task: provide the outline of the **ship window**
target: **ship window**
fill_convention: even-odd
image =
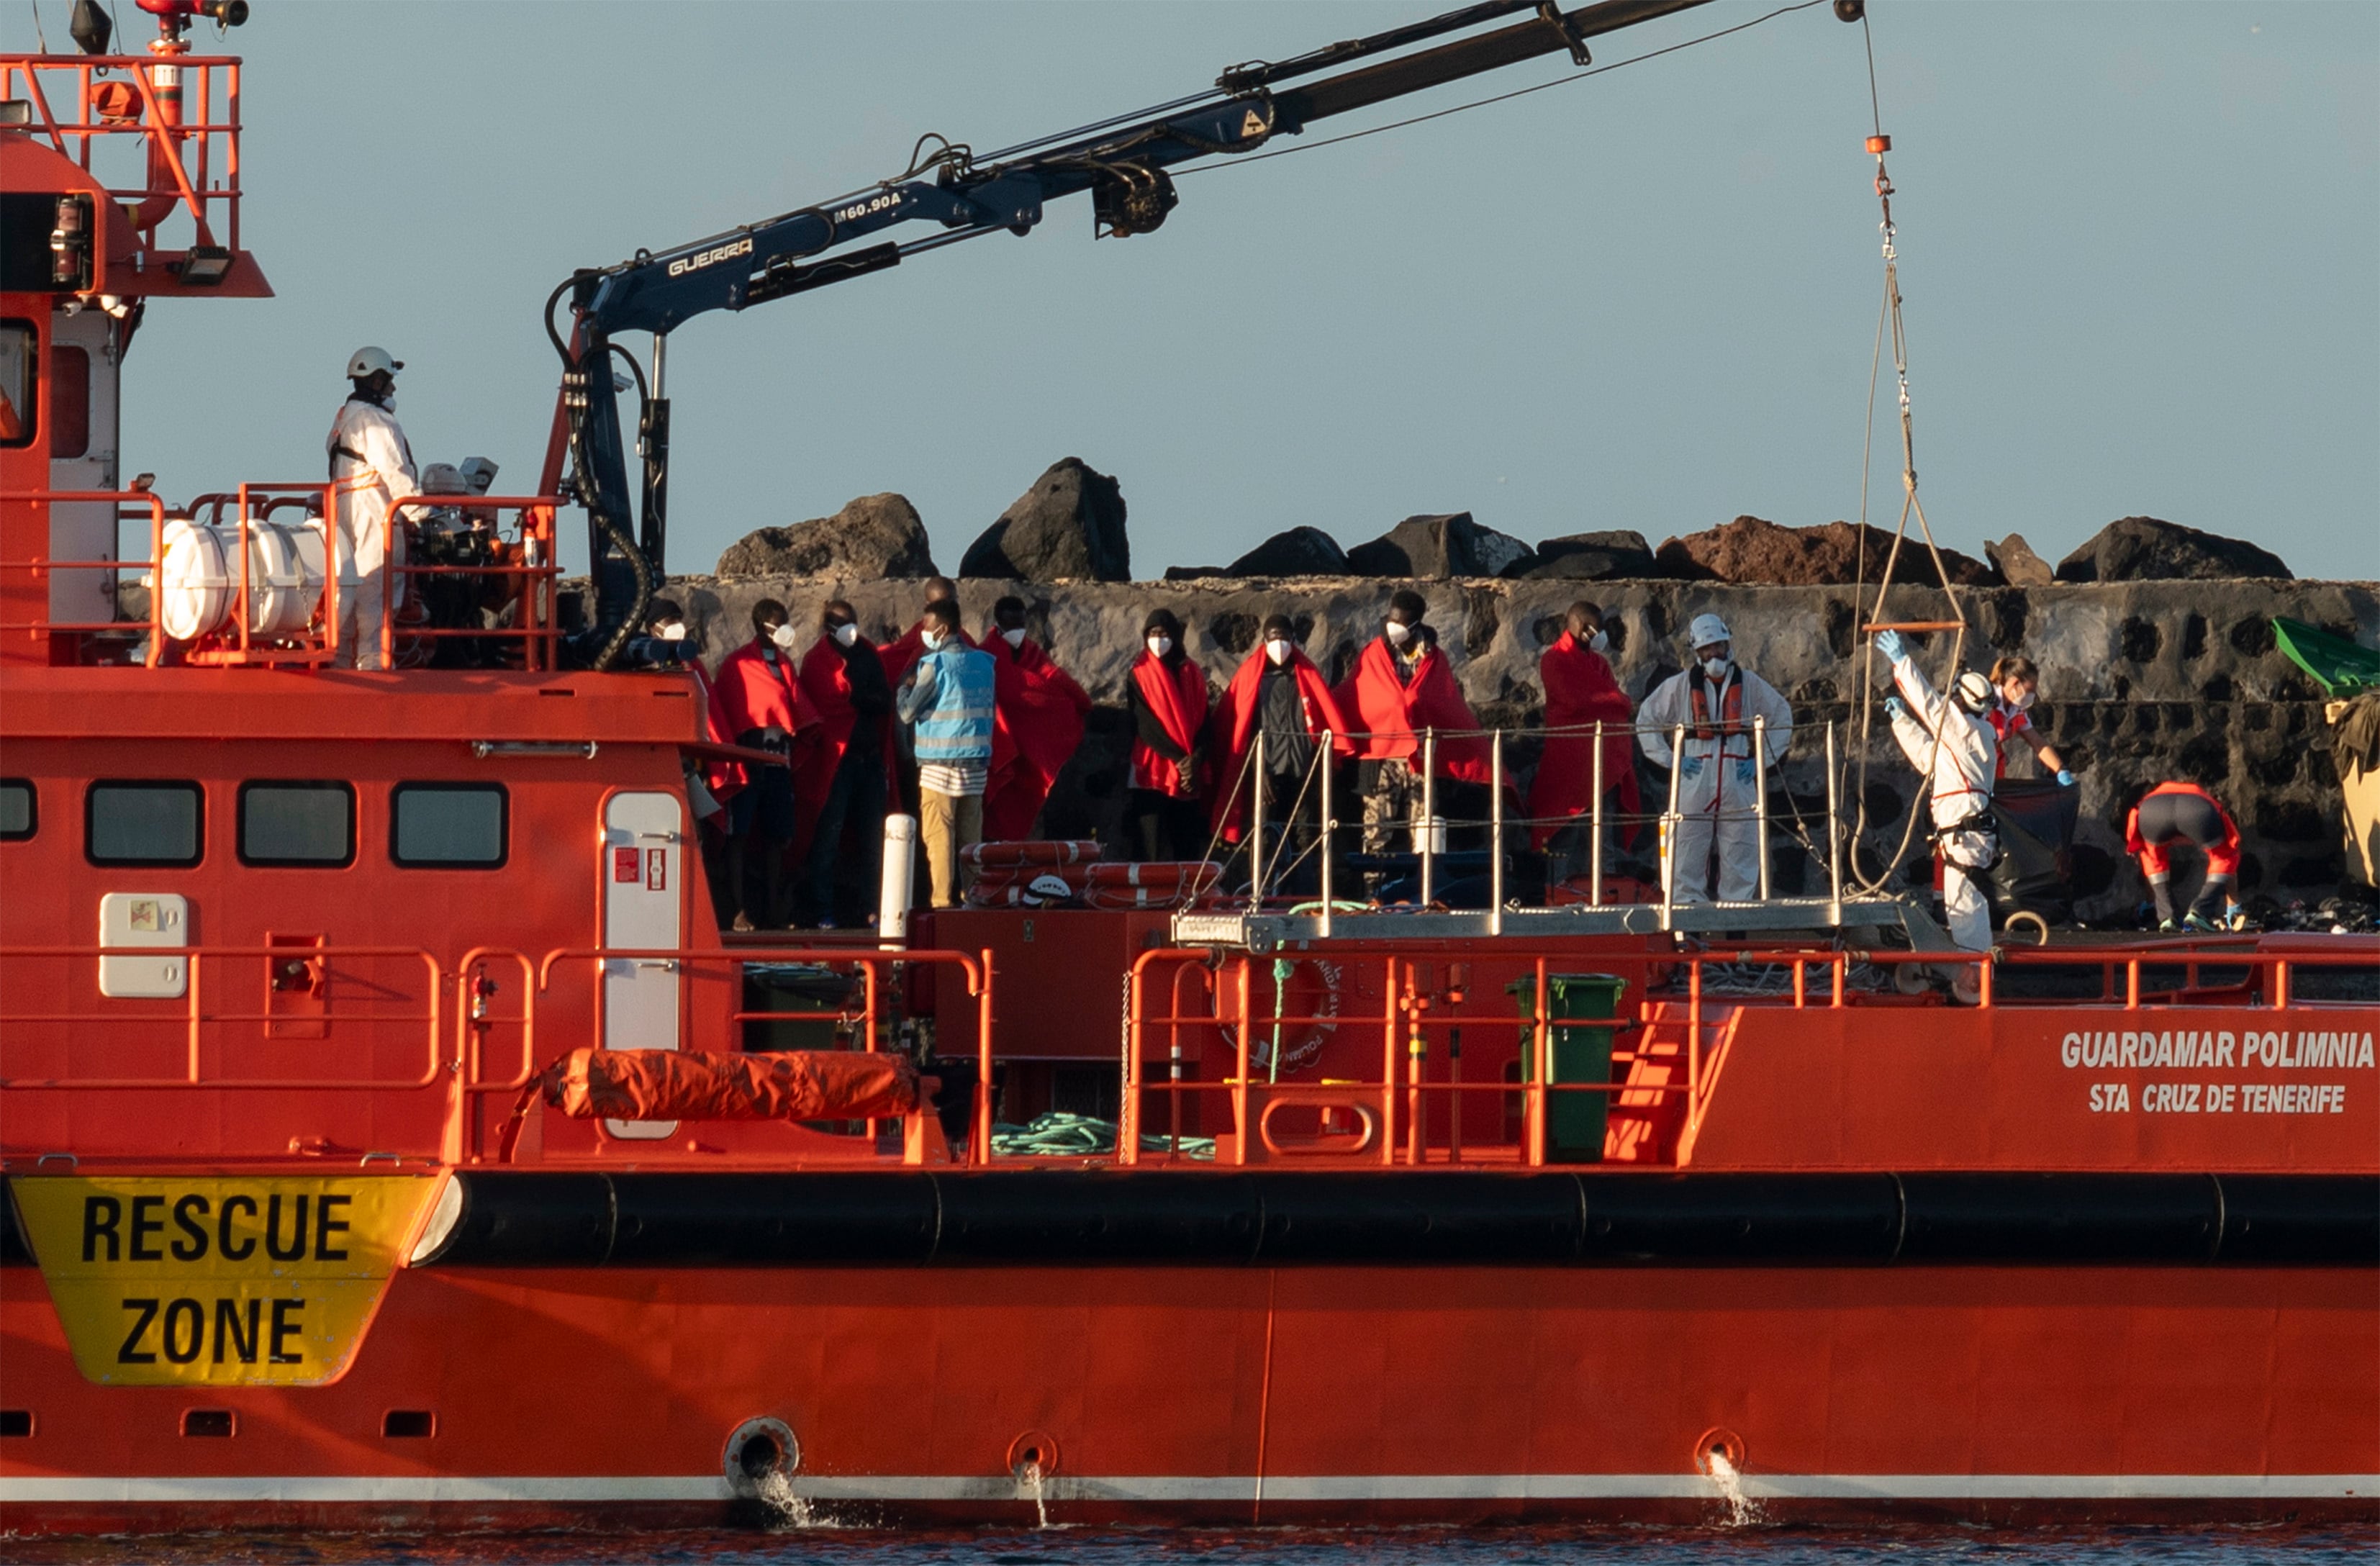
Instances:
[[[18,320],[0,320],[0,447],[21,447],[30,443],[35,431],[35,361],[38,349],[34,324]]]
[[[18,841],[32,838],[38,825],[38,806],[34,786],[29,779],[0,779],[0,841]]]
[[[52,419],[50,456],[54,459],[82,458],[89,449],[91,378],[89,351],[83,347],[53,345],[50,382]]]
[[[247,865],[337,867],[353,863],[355,844],[354,793],[347,783],[335,782],[249,782],[240,786],[238,851],[240,861]]]
[[[87,856],[93,865],[186,868],[197,865],[201,857],[203,813],[201,791],[197,783],[186,782],[103,782],[91,784],[87,795]]]
[[[492,868],[504,865],[507,854],[508,799],[504,788],[494,784],[405,783],[394,790],[391,833],[391,856],[397,865],[409,868]]]

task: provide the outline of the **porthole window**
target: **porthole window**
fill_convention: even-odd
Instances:
[[[438,868],[492,868],[503,867],[507,857],[508,796],[501,784],[403,783],[393,790],[390,856],[399,867]]]
[[[355,844],[355,798],[352,787],[342,782],[258,782],[244,783],[239,793],[238,856],[243,864],[266,867],[341,867],[353,862]]]
[[[34,785],[27,779],[0,779],[0,841],[18,841],[31,838],[38,829],[38,802]]]
[[[87,795],[87,858],[96,866],[190,868],[201,861],[203,836],[203,795],[199,784],[192,782],[109,781],[91,783]]]

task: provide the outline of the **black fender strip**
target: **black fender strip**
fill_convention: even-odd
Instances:
[[[462,1208],[449,1232],[413,1265],[512,1267],[1035,1266],[2056,1265],[2380,1266],[2380,1176],[2178,1173],[1536,1173],[1022,1171],[1010,1172],[563,1173],[462,1170]]]

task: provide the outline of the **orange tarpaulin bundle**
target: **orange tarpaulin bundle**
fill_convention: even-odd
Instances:
[[[570,1117],[583,1119],[722,1121],[894,1118],[915,1111],[924,1098],[920,1076],[907,1057],[887,1052],[796,1051],[732,1054],[651,1050],[611,1050],[582,1047],[546,1071],[540,1083],[545,1099]]]

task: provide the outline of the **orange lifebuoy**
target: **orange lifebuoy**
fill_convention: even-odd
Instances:
[[[1096,908],[1154,908],[1195,904],[1205,899],[1220,880],[1223,867],[1209,861],[1156,861],[1147,862],[1091,865],[1085,873],[1085,900]]]

